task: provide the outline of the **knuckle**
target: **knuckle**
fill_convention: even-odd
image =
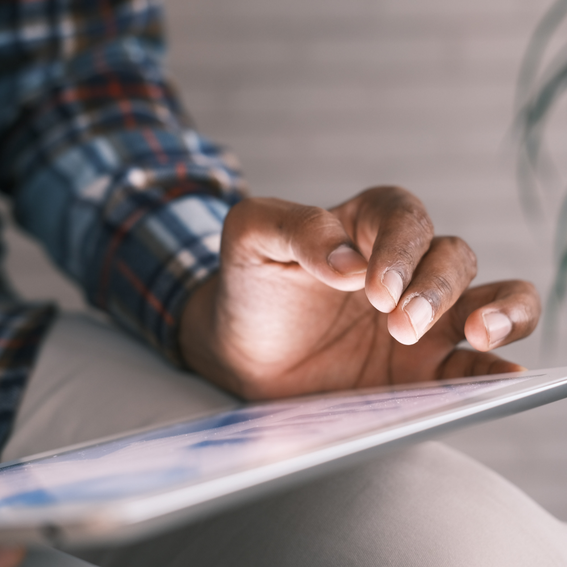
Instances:
[[[237,237],[242,228],[244,218],[248,216],[247,212],[250,206],[247,199],[236,204],[229,210],[227,215],[223,224],[223,236],[230,235],[231,239]]]
[[[462,238],[455,236],[445,236],[440,239],[440,245],[448,248],[448,252],[462,260],[461,264],[466,271],[465,275],[471,279],[476,276],[478,268],[476,255],[467,243]]]
[[[393,185],[384,185],[382,186],[374,186],[367,189],[360,194],[360,197],[369,198],[379,198],[382,200],[388,200],[393,199],[397,200],[401,198],[413,197],[413,195],[407,190],[401,187]]]
[[[270,219],[276,226],[281,223],[281,215],[277,212],[285,206],[284,202],[277,199],[267,198],[247,198],[231,207],[224,221],[221,240],[221,255],[234,257],[244,257],[252,251],[257,250],[259,243],[261,243],[270,224],[266,219]]]
[[[410,203],[407,203],[393,209],[388,219],[388,224],[387,233],[393,236],[401,236],[406,245],[405,247],[414,255],[419,251],[419,255],[423,254],[430,246],[434,235],[434,229],[433,224],[427,213],[423,208]]]
[[[362,218],[373,218],[377,216],[385,222],[384,226],[388,232],[404,234],[411,244],[423,249],[428,247],[434,235],[434,227],[433,223],[420,199],[405,189],[397,186],[381,186],[368,189],[359,195],[358,200],[359,212]]]
[[[422,247],[428,247],[434,235],[434,226],[426,210],[417,199],[401,199],[391,207],[389,216],[392,226],[406,233],[414,243]]]
[[[261,205],[261,200],[257,198],[246,198],[232,206],[227,215],[227,219],[230,221],[238,220],[242,219],[246,219],[255,214],[255,212]]]
[[[542,303],[540,295],[537,289],[533,283],[529,283],[529,287],[530,295],[534,303],[535,320],[534,327],[537,323],[537,319],[538,319],[541,313],[542,309]]]
[[[329,213],[327,211],[319,207],[313,206],[297,205],[293,211],[293,216],[298,224],[298,225],[303,226],[308,226],[319,221]]]
[[[398,186],[380,186],[367,189],[358,196],[362,206],[366,206],[371,210],[381,209],[390,216],[400,214],[406,217],[413,216],[420,222],[423,216],[425,221],[426,226],[432,225],[431,221],[422,202],[417,197],[407,190]]]
[[[516,295],[515,306],[516,310],[522,314],[518,317],[518,321],[522,321],[525,325],[527,334],[531,333],[537,325],[542,309],[540,296],[536,288],[531,282],[523,281],[518,281],[513,283],[515,283],[521,291]]]
[[[234,205],[229,211],[225,219],[223,227],[223,235],[226,239],[228,235],[231,239],[239,241],[245,239],[252,232],[250,229],[252,225],[250,219],[256,218],[262,205],[257,198],[247,198]]]
[[[471,256],[475,258],[475,254],[465,240],[458,236],[446,236],[447,239],[455,249],[459,250],[458,251]]]
[[[405,273],[408,268],[414,266],[416,262],[415,254],[411,248],[407,248],[397,247],[392,255],[395,259],[395,262],[392,263],[392,268],[396,269],[402,273]]]
[[[429,243],[434,235],[434,226],[427,212],[422,208],[414,205],[409,208],[409,215],[417,227],[422,241]]]
[[[446,277],[438,274],[432,277],[426,294],[428,299],[432,304],[436,311],[443,305],[451,302],[454,291],[454,284]]]
[[[536,287],[532,282],[524,281],[517,282],[522,286],[525,294],[527,296],[535,301],[538,306],[541,302],[539,293]]]
[[[421,253],[429,249],[434,235],[434,227],[426,212],[422,209],[415,207],[409,207],[402,212],[403,218],[403,225],[409,240],[410,247],[415,251],[421,251]]]
[[[291,231],[294,237],[312,237],[316,235],[320,235],[336,228],[341,223],[332,213],[320,207],[299,205],[293,211],[293,215],[290,216],[292,224]]]
[[[465,241],[460,238],[457,238],[459,248],[462,254],[465,259],[465,265],[468,270],[468,274],[471,279],[475,277],[478,271],[477,257],[475,253]]]

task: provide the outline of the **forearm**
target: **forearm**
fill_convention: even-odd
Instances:
[[[82,285],[90,302],[110,312],[116,319],[160,348],[172,359],[178,359],[176,334],[181,308],[194,287],[218,267],[218,248],[223,219],[229,207],[240,198],[243,185],[235,160],[223,150],[202,138],[191,126],[163,75],[159,54],[159,12],[148,8],[145,27],[140,24],[141,14],[137,13],[137,36],[130,29],[105,36],[63,59],[64,69],[55,80],[17,107],[17,118],[5,133],[1,151],[3,186],[11,188],[16,216],[24,227],[41,240],[58,265]],[[122,2],[114,15],[118,32],[128,3]]]

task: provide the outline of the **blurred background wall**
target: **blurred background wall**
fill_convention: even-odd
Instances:
[[[424,201],[440,234],[458,234],[466,239],[479,256],[479,283],[497,279],[520,278],[532,280],[545,297],[553,272],[550,231],[536,238],[524,220],[515,185],[513,156],[507,136],[512,123],[515,83],[520,61],[532,30],[549,3],[538,0],[193,0],[166,0],[170,38],[169,68],[202,132],[233,147],[241,158],[253,194],[274,196],[324,206],[335,204],[371,185],[392,183],[408,187]],[[447,439],[511,478],[555,513],[567,520],[567,403],[558,403],[514,418],[468,430]],[[29,296],[55,296],[65,306],[80,307],[80,295],[48,268],[33,245],[12,231],[10,264],[18,285]],[[567,365],[567,348],[552,357],[539,357],[539,330],[532,338],[501,350],[503,355],[529,367]],[[560,115],[551,135],[557,144],[566,141]]]
[[[525,223],[519,204],[514,177],[514,164],[506,140],[512,122],[516,75],[528,38],[549,3],[538,0],[184,0],[167,0],[171,46],[169,65],[192,115],[204,133],[233,147],[241,159],[253,194],[275,196],[323,206],[333,205],[372,185],[394,183],[412,190],[425,202],[439,233],[461,235],[471,244],[479,258],[479,282],[497,279],[522,278],[533,280],[544,293],[550,278],[550,246],[539,246]],[[538,339],[508,349],[507,355],[530,367],[538,364]]]

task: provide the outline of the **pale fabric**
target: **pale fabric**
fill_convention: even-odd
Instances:
[[[143,344],[125,334],[122,330],[84,314],[63,314],[56,322],[44,343],[18,413],[13,433],[2,455],[3,461],[164,422],[198,416],[234,406],[236,402],[232,397],[199,378],[177,370]]]
[[[19,567],[93,567],[93,565],[82,560],[57,550],[52,549],[45,547],[41,547],[28,550],[24,561]]]
[[[567,528],[503,478],[465,456],[438,443],[426,443],[261,500],[123,549],[84,550],[76,553],[97,565],[120,567],[364,567],[377,566],[418,567],[529,567],[567,567]],[[58,321],[43,348],[4,457],[11,458],[170,420],[199,415],[234,405],[234,399],[194,377],[177,372],[120,331],[83,316],[65,315]]]
[[[364,466],[319,480],[292,491],[260,501],[197,524],[123,550],[87,553],[82,556],[98,565],[117,567],[386,567],[565,567],[567,563],[567,528],[503,478],[461,454],[438,443],[427,443],[389,456]]]

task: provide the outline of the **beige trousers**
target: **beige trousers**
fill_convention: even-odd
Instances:
[[[121,548],[74,551],[98,566],[135,567],[365,567],[375,566],[418,567],[535,567],[567,566],[567,528],[505,479],[469,458],[438,443],[430,442],[387,455],[373,462],[313,481],[294,489],[259,500],[158,537]],[[61,315],[45,342],[19,412],[13,433],[3,455],[5,460],[179,418],[195,417],[235,405],[233,398],[198,378],[172,369],[144,346],[115,328],[83,315]]]

